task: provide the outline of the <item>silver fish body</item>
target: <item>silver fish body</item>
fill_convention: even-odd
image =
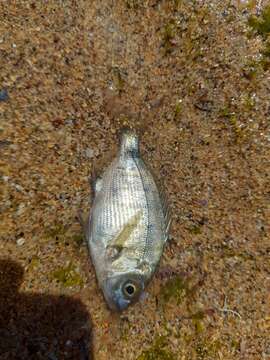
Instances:
[[[127,130],[122,135],[120,149],[117,156],[105,171],[102,177],[95,182],[95,194],[88,224],[88,243],[98,282],[102,290],[108,306],[113,310],[121,311],[137,300],[140,296],[153,275],[161,257],[168,235],[169,221],[168,209],[164,197],[160,195],[156,184],[152,175],[141,158],[139,152],[139,143],[137,135]]]

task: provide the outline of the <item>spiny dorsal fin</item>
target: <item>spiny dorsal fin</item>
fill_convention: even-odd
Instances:
[[[165,221],[165,232],[166,240],[167,240],[169,232],[171,221],[171,214],[170,207],[167,195],[166,194],[164,186],[161,180],[157,177],[156,173],[152,167],[147,163],[147,168],[153,178],[158,190],[160,198],[162,210]]]

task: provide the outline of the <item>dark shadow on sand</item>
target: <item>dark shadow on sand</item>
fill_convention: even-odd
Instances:
[[[24,272],[22,266],[13,261],[5,259],[0,260],[0,360],[37,360],[41,359],[52,360],[72,359],[81,360],[93,360],[91,341],[91,320],[85,307],[81,301],[65,296],[58,296],[18,292],[22,282]]]

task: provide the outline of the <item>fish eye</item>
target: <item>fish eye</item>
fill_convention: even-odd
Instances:
[[[124,285],[123,290],[124,294],[128,297],[132,297],[136,292],[136,286],[132,283],[129,282]]]

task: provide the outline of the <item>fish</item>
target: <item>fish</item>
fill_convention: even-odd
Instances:
[[[116,156],[100,177],[97,177],[94,183],[92,206],[87,224],[87,242],[99,287],[102,291],[108,307],[113,311],[121,312],[139,300],[143,295],[158,266],[168,237],[171,218],[167,199],[163,192],[159,191],[155,178],[141,157],[139,147],[139,137],[133,130],[124,130],[121,135],[119,151]]]

